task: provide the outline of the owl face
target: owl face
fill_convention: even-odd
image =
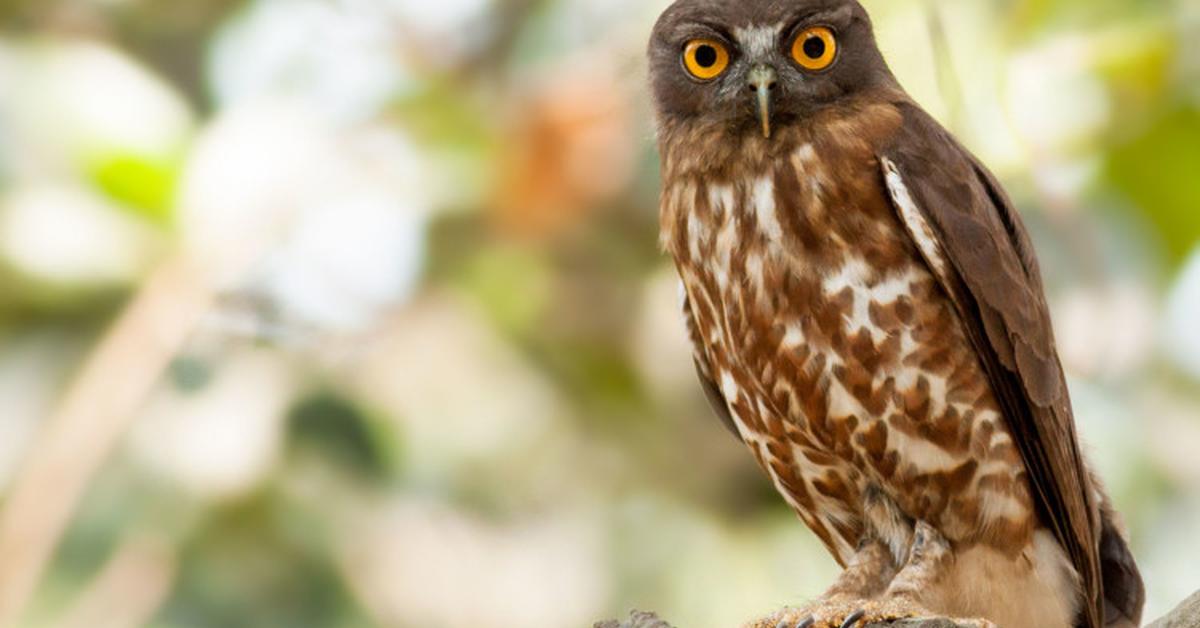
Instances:
[[[757,133],[769,138],[775,130],[869,89],[894,85],[895,81],[878,49],[868,15],[857,0],[678,0],[663,14],[654,29],[649,49],[651,83],[659,121],[715,123],[733,133]]]

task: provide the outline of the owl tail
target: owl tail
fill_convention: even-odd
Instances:
[[[1106,496],[1101,506],[1102,529],[1100,540],[1100,563],[1104,590],[1105,616],[1105,628],[1139,628],[1145,599],[1144,584],[1127,542],[1117,515]]]

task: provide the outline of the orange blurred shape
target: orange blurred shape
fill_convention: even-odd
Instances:
[[[498,158],[498,185],[492,205],[494,222],[504,231],[512,235],[529,238],[552,237],[577,225],[594,209],[619,195],[631,183],[637,146],[628,92],[610,71],[588,66],[573,66],[558,71],[542,80],[517,107]]]

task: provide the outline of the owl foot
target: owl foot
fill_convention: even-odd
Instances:
[[[871,602],[847,614],[841,611],[835,612],[828,608],[811,610],[786,609],[760,621],[748,624],[746,628],[999,628],[988,620],[935,618],[929,612],[898,612],[894,606]]]
[[[860,628],[877,625],[889,625],[894,621],[929,614],[920,609],[893,602],[851,600],[830,600],[809,608],[801,609],[788,608],[762,620],[748,624],[747,628]]]

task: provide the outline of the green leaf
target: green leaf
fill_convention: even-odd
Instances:
[[[178,169],[176,164],[130,154],[110,154],[92,161],[88,168],[88,175],[95,185],[110,198],[145,218],[160,224],[169,223],[178,181]]]
[[[1158,229],[1172,261],[1181,262],[1200,240],[1200,186],[1196,185],[1197,166],[1200,162],[1200,111],[1185,108],[1174,111],[1156,120],[1142,134],[1114,148],[1108,159],[1106,177],[1123,195],[1138,206]]]
[[[321,391],[300,401],[289,413],[289,444],[291,448],[301,447],[316,452],[333,463],[365,479],[382,483],[390,478],[397,464],[394,453],[387,446],[395,437],[386,431],[386,426],[378,422],[351,400],[331,391]]]

